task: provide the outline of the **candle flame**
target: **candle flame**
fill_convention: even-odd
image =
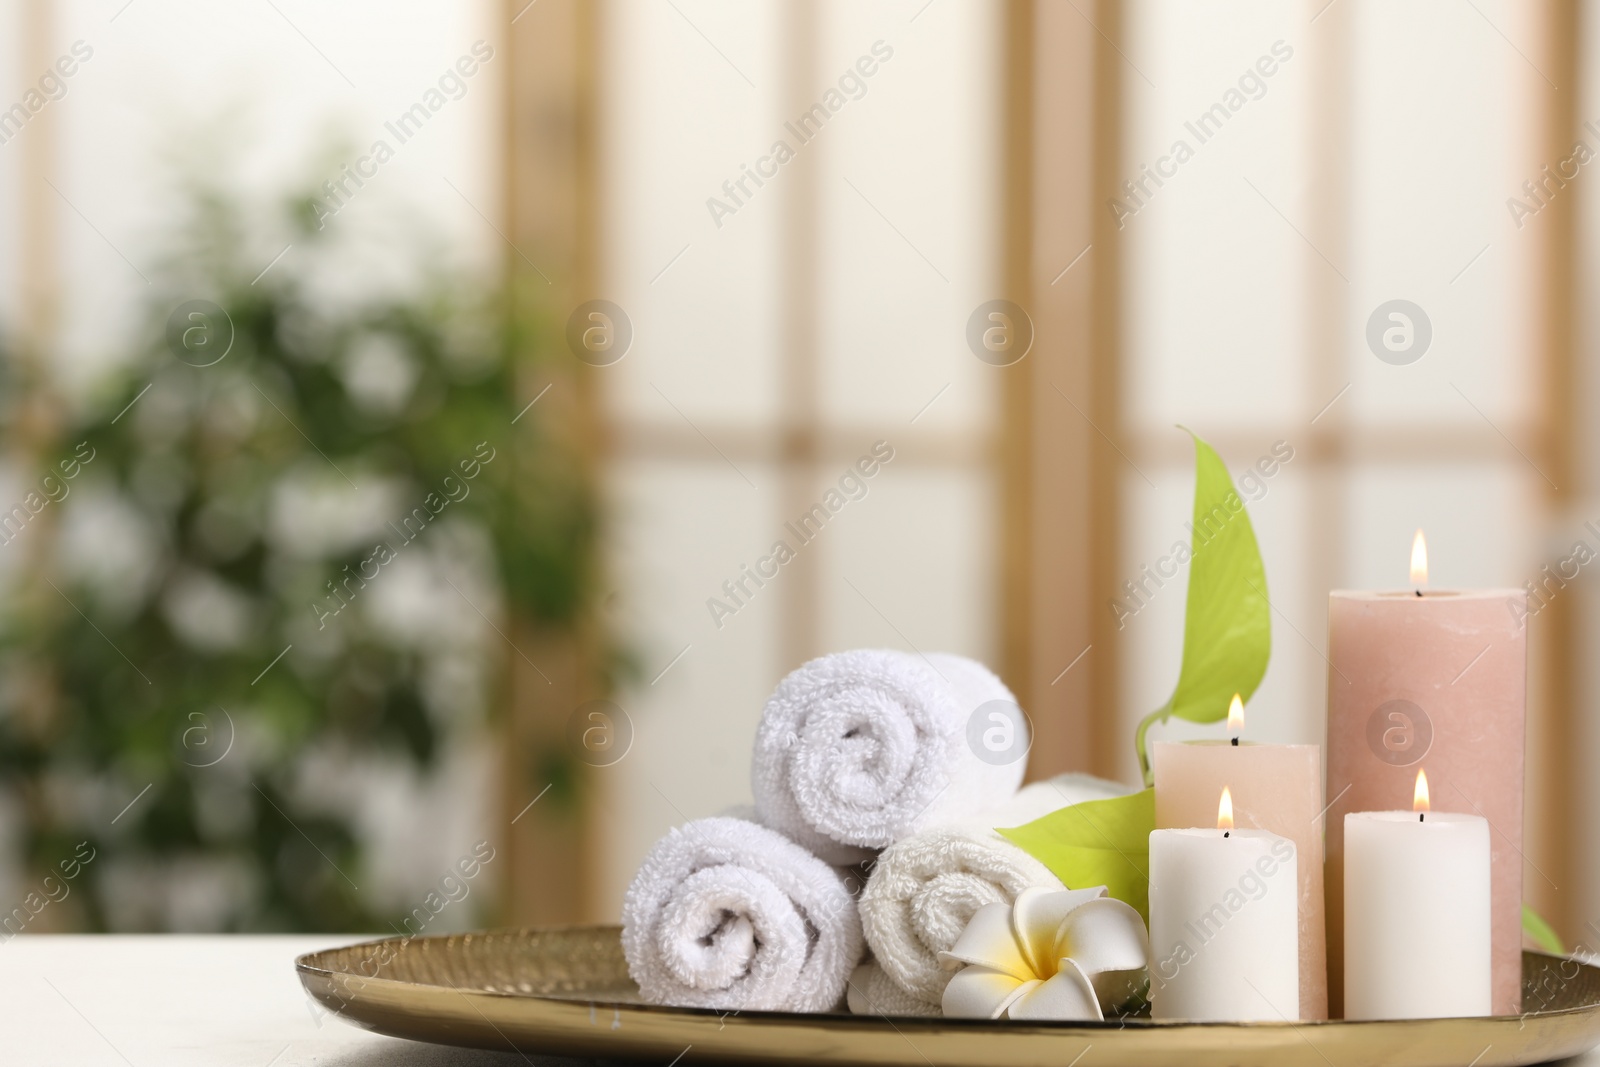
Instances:
[[[1231,793],[1228,787],[1224,787],[1220,797],[1217,820],[1217,828],[1230,831],[1234,828],[1234,817]]]
[[[1410,577],[1412,585],[1419,590],[1427,585],[1428,579],[1428,565],[1426,544],[1423,532],[1419,527],[1414,536],[1410,564]]]
[[[1424,771],[1419,768],[1415,785],[1413,810],[1420,813],[1430,811],[1430,797],[1428,781]]]
[[[1227,717],[1227,729],[1229,734],[1236,737],[1242,733],[1244,722],[1242,699],[1239,694],[1235,693],[1232,698]]]

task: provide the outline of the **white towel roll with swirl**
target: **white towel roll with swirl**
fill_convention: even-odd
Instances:
[[[861,897],[860,908],[864,934],[883,979],[932,1010],[938,1006],[953,972],[943,969],[938,953],[949,950],[979,908],[992,903],[1012,904],[1021,890],[1031,885],[1060,890],[1063,884],[1041,862],[998,834],[995,828],[1020,826],[1073,803],[1122,795],[1129,791],[1123,785],[1081,774],[1066,774],[1030,785],[985,816],[968,818],[921,832],[895,844],[878,857]],[[881,993],[874,998],[852,996],[850,1007],[863,1013],[883,1013],[869,1006],[870,1000],[893,1004],[894,998]]]
[[[777,832],[741,818],[715,817],[696,820],[673,830],[651,849],[624,897],[622,943],[631,974],[648,1003],[729,1010],[826,1011],[838,1006],[864,950],[857,907],[845,875]]]
[[[1016,793],[1026,768],[1027,726],[1009,689],[988,668],[968,658],[947,654],[922,655],[890,650],[854,650],[810,660],[783,679],[765,706],[754,746],[752,786],[759,819],[831,863],[850,865],[923,828],[996,807]],[[980,716],[980,728],[999,731],[999,746],[970,742],[969,723],[985,704],[996,719]]]

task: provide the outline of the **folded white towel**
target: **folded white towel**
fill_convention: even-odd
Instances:
[[[1015,704],[1013,695],[993,672],[973,660],[949,654],[920,655],[889,650],[855,650],[813,659],[784,678],[765,706],[754,746],[752,787],[761,822],[780,830],[829,863],[852,864],[922,828],[995,807],[1014,794],[1025,771],[1025,758],[997,764],[981,760],[968,741],[968,720],[981,705],[999,699]]]
[[[925,830],[889,847],[878,857],[859,902],[864,935],[886,979],[901,988],[907,996],[937,1009],[952,973],[942,968],[938,954],[951,948],[978,909],[990,903],[1011,904],[1022,889],[1032,885],[1060,890],[1063,885],[1042,863],[999,835],[994,828],[1019,826],[1070,804],[1126,794],[1126,786],[1082,774],[1066,774],[1022,788],[1011,800],[979,818],[970,818]]]
[[[645,1002],[733,1010],[827,1011],[837,1006],[863,950],[857,907],[842,874],[775,831],[739,818],[717,817],[693,821],[672,831],[651,849],[624,897],[622,943],[629,968]]]

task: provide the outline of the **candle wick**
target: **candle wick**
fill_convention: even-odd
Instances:
[[[1425,813],[1419,812],[1419,822],[1425,822]]]
[[[1424,595],[1420,589],[1415,589],[1414,591],[1416,596],[1420,598]]]
[[[1229,837],[1230,837],[1231,831],[1225,831],[1224,833],[1224,837],[1225,839]]]
[[[1232,738],[1231,737],[1230,742],[1232,746],[1237,747],[1240,742],[1239,738],[1236,736]]]

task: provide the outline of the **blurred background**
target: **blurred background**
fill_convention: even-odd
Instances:
[[[1328,589],[1403,585],[1413,530],[1427,530],[1435,586],[1539,586],[1532,633],[1527,894],[1569,940],[1600,941],[1600,803],[1593,777],[1600,603],[1576,544],[1600,552],[1600,475],[1592,415],[1600,406],[1600,337],[1585,312],[1600,243],[1588,166],[1600,148],[1600,17],[1587,5],[1490,0],[1167,3],[1096,0],[467,0],[320,5],[297,0],[0,0],[0,918],[19,930],[452,930],[489,922],[612,921],[637,860],[668,827],[748,799],[748,750],[763,699],[785,671],[822,652],[863,645],[966,652],[996,666],[1037,723],[1032,775],[1074,768],[1133,778],[1132,724],[1166,700],[1177,673],[1185,593],[1163,559],[1186,534],[1193,454],[1179,422],[1217,445],[1248,499],[1272,586],[1275,659],[1247,717],[1256,739],[1321,741]],[[861,484],[827,497],[862,455],[881,463]],[[802,538],[792,525],[821,503],[828,521]]]

